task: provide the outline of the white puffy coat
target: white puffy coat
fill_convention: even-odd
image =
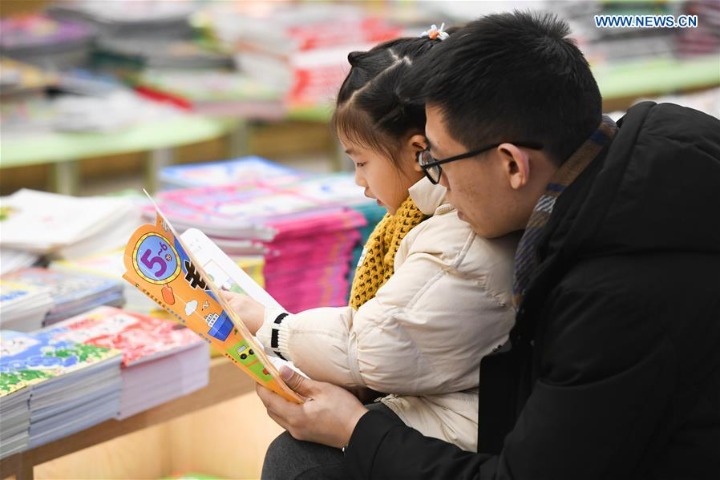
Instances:
[[[350,307],[318,308],[285,317],[279,327],[279,352],[311,378],[349,387],[366,387],[391,394],[381,400],[406,423],[426,435],[454,443],[464,449],[475,451],[477,447],[478,384],[480,359],[505,341],[514,320],[511,289],[514,251],[519,237],[514,236],[493,240],[486,240],[475,235],[467,223],[460,220],[453,206],[444,203],[445,189],[423,179],[410,188],[410,194],[421,211],[432,216],[411,230],[402,241],[394,261],[394,274],[378,291],[375,297],[365,303],[356,311]],[[264,324],[256,335],[266,348],[270,349],[273,322],[282,311],[266,309]]]

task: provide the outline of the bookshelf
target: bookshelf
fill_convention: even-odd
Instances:
[[[211,361],[208,387],[174,400],[121,421],[110,420],[56,441],[8,457],[0,461],[0,478],[5,479],[14,477],[19,480],[33,480],[35,466],[110,440],[156,425],[163,423],[237,397],[254,390],[254,382],[228,360],[224,358],[216,358]]]

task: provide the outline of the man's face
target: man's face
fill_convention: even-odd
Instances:
[[[525,223],[518,225],[517,210],[515,206],[515,193],[510,186],[504,165],[496,148],[479,155],[443,164],[440,183],[447,188],[447,200],[457,209],[459,218],[467,222],[478,235],[487,238],[499,237],[523,228]],[[443,159],[462,154],[477,146],[466,147],[451,137],[446,127],[443,115],[439,108],[428,106],[426,110],[427,118],[426,133],[430,146],[430,153],[436,159]]]

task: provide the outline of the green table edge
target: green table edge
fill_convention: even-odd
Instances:
[[[215,119],[190,115],[183,115],[140,124],[115,132],[80,132],[76,133],[54,132],[14,136],[0,133],[0,167],[5,168],[62,162],[100,156],[146,151],[183,146],[221,137],[240,127],[241,119]]]

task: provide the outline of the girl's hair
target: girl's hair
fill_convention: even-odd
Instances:
[[[348,57],[351,68],[338,93],[335,110],[331,122],[336,132],[346,137],[350,141],[367,147],[382,153],[398,168],[397,153],[403,140],[410,135],[424,134],[426,117],[423,103],[416,97],[411,98],[403,93],[403,81],[412,75],[414,61],[441,41],[426,37],[398,38],[382,43],[365,52],[351,52]]]

